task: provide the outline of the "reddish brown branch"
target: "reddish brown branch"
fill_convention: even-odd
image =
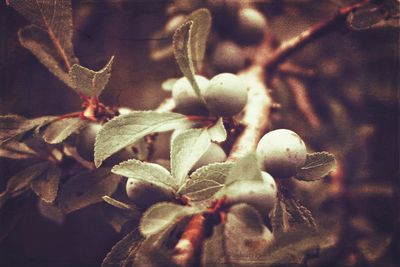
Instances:
[[[320,125],[320,121],[314,110],[312,105],[310,102],[308,95],[307,90],[303,83],[296,78],[292,77],[287,77],[286,81],[289,86],[289,88],[293,95],[296,105],[298,109],[303,115],[306,119],[310,126],[314,128],[318,128]]]
[[[187,266],[194,266],[197,258],[198,258],[205,235],[205,227],[206,219],[203,214],[197,214],[192,217],[185,229],[175,248],[173,260],[177,265],[186,267]]]
[[[345,23],[348,14],[360,7],[371,1],[364,0],[351,6],[341,9],[335,15],[328,19],[324,21],[317,24],[309,29],[294,37],[284,42],[278,47],[269,60],[266,65],[266,68],[270,74],[276,69],[278,65],[282,63],[295,53],[300,50],[308,44],[317,39],[329,33]]]

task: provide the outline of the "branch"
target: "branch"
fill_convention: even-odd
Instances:
[[[244,71],[239,73],[239,75],[249,87],[248,96],[248,101],[244,110],[244,115],[241,122],[244,126],[244,129],[242,133],[235,142],[229,154],[228,161],[233,161],[251,152],[254,152],[259,140],[267,129],[269,115],[272,104],[272,100],[268,94],[268,90],[264,82],[264,74],[262,65],[257,64]]]
[[[292,77],[288,77],[286,80],[287,85],[288,83],[289,88],[293,95],[296,105],[299,110],[304,116],[312,128],[319,128],[320,124],[320,120],[316,114],[314,109],[310,101],[307,93],[307,89],[301,81],[296,78]]]
[[[313,41],[337,29],[337,28],[345,23],[347,15],[356,9],[371,1],[363,0],[365,1],[360,2],[348,7],[339,10],[338,13],[325,21],[319,23],[309,29],[294,37],[284,42],[278,47],[269,60],[266,65],[266,68],[269,73],[273,73],[279,64],[283,63],[286,60],[291,56]]]

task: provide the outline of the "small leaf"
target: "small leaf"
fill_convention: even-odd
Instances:
[[[125,265],[124,267],[138,266],[155,267],[179,267],[171,261],[171,248],[177,243],[180,236],[184,228],[187,223],[187,216],[180,221],[167,226],[161,230],[159,232],[148,237],[141,243],[139,248],[135,251],[133,263],[129,265]]]
[[[45,202],[50,203],[54,201],[57,196],[60,177],[62,173],[60,168],[54,165],[50,165],[48,169],[44,171],[41,175],[35,178],[31,184],[32,190]]]
[[[38,156],[34,150],[24,143],[11,140],[11,141],[4,143],[0,146],[0,157],[2,157],[14,159],[25,159],[34,157]]]
[[[69,179],[62,187],[59,193],[58,198],[59,206],[64,213],[68,213],[102,201],[102,197],[105,195],[111,195],[116,189],[120,180],[120,177],[112,174],[108,168],[100,168],[93,171],[88,171],[77,175]]]
[[[374,4],[366,4],[368,5],[363,5],[363,6],[350,13],[347,18],[347,21],[351,28],[355,30],[363,30],[371,28],[374,25],[384,20],[386,16],[385,11],[385,10]]]
[[[23,117],[16,115],[4,115],[0,117],[0,145],[12,139],[16,138],[25,133],[45,123],[49,122],[55,118],[51,116],[40,117],[33,119],[27,119]]]
[[[279,191],[283,194],[281,199],[284,204],[286,212],[290,215],[289,225],[290,224],[296,224],[301,226],[305,226],[313,231],[317,231],[317,226],[313,217],[310,210],[309,210],[304,206],[286,189],[281,187]]]
[[[191,169],[194,165],[207,150],[211,142],[210,137],[207,131],[203,129],[190,129],[180,134],[172,140],[171,149],[171,169],[172,175],[180,186],[184,183],[187,175]]]
[[[211,27],[211,16],[209,11],[203,8],[195,11],[188,17],[187,21],[178,28],[175,32],[173,39],[174,54],[180,69],[184,75],[189,81],[197,96],[201,97],[201,91],[195,79],[196,67],[199,69],[203,60],[205,51],[207,38]]]
[[[161,166],[157,164],[153,163],[142,162],[138,160],[131,159],[113,167],[111,172],[125,177],[130,178],[147,181],[168,189],[173,191],[177,191],[177,186],[176,182],[171,175],[168,170]]]
[[[234,163],[228,162],[223,163],[215,163],[204,166],[198,169],[191,175],[180,192],[183,195],[187,197],[193,202],[203,201],[211,198],[224,186],[225,180],[228,174]]]
[[[123,148],[134,143],[143,137],[151,133],[168,131],[187,127],[192,124],[185,116],[177,113],[167,112],[145,111],[134,111],[128,114],[116,117],[105,124],[103,126],[96,137],[95,150],[95,163],[97,167],[106,159]]]
[[[65,220],[65,216],[57,206],[53,203],[48,203],[39,199],[38,202],[38,209],[41,215],[45,218],[53,222],[57,223],[61,225],[64,221]]]
[[[305,164],[298,172],[295,177],[296,179],[301,180],[308,181],[312,181],[320,179],[327,175],[335,168],[336,164],[335,157],[331,154],[327,152],[319,152],[315,153],[307,154],[307,158]]]
[[[47,142],[51,144],[61,143],[71,135],[77,132],[81,129],[86,126],[87,122],[79,118],[64,118],[66,119],[56,120],[53,122],[48,126],[47,126],[43,132],[43,139]]]
[[[194,63],[199,70],[201,65],[205,54],[207,38],[211,28],[211,14],[207,9],[203,8],[197,10],[190,14],[187,20],[193,22],[192,26],[190,30],[190,44],[189,42],[192,58]]]
[[[32,54],[36,56],[39,61],[54,75],[67,85],[72,88],[72,84],[67,71],[66,70],[63,60],[58,53],[49,35],[38,27],[34,25],[30,25],[23,28],[18,31],[18,35],[20,44],[25,48],[29,50]],[[75,58],[73,61],[77,61]]]
[[[260,168],[259,168],[256,156],[253,154],[249,154],[244,157],[238,160],[235,164],[231,169],[229,174],[226,179],[225,184],[227,185],[231,184],[236,181],[245,180],[258,180],[262,181],[262,177]]]
[[[138,229],[135,229],[127,235],[121,240],[113,246],[111,250],[106,256],[101,265],[101,267],[120,267],[125,266],[126,263],[132,255],[137,249],[143,241],[143,238],[140,233]]]
[[[9,5],[11,6],[38,27],[48,33],[49,38],[50,38],[57,53],[64,63],[66,69],[70,68],[75,63],[78,61],[75,56],[73,51],[72,38],[73,33],[72,26],[72,17],[71,2],[70,0],[48,1],[15,0],[8,0]],[[39,43],[43,43],[40,40]]]
[[[359,240],[358,239],[357,246],[363,254],[368,261],[373,262],[384,255],[384,254],[389,247],[392,240],[391,236],[386,236],[382,234],[376,234],[376,233],[369,236]]]
[[[284,210],[283,210],[281,201],[280,196],[277,201],[275,203],[274,210],[271,221],[273,232],[275,236],[281,236],[285,231],[285,225]]]
[[[84,67],[78,64],[73,65],[69,73],[70,78],[74,89],[78,92],[91,97],[95,97],[99,96],[104,89],[108,82],[111,75],[111,68],[113,63],[114,55],[107,64],[102,69],[98,71],[94,71]]]
[[[10,178],[7,183],[6,188],[0,195],[0,207],[4,203],[6,199],[17,196],[26,191],[29,187],[31,183],[35,178],[39,176],[44,172],[50,167],[50,163],[46,162],[43,162],[32,165],[25,169],[19,172]]]
[[[227,137],[227,133],[225,127],[223,123],[223,118],[219,118],[217,122],[212,127],[208,128],[208,131],[210,135],[212,141],[217,142],[223,142],[225,141]]]
[[[107,196],[103,196],[102,199],[109,204],[120,209],[129,211],[138,210],[132,206],[119,201],[111,197]]]
[[[140,224],[140,231],[146,238],[159,232],[165,228],[176,223],[183,217],[191,215],[199,211],[196,209],[191,207],[174,204],[172,203],[165,202],[163,203],[158,203],[149,208],[143,215]]]

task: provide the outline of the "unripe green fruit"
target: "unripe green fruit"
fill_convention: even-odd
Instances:
[[[172,96],[174,100],[176,106],[176,110],[181,113],[188,115],[200,115],[207,114],[207,109],[201,99],[196,94],[189,81],[186,77],[181,77],[174,85],[172,91]],[[195,78],[199,87],[202,92],[206,89],[209,84],[209,80],[202,76],[196,74]]]
[[[80,131],[77,137],[76,143],[76,147],[79,154],[82,158],[88,161],[94,161],[94,151],[95,139],[97,134],[103,126],[97,123],[89,123],[85,128]],[[132,150],[129,148],[125,148],[112,155],[111,157],[104,161],[103,166],[112,166],[132,158],[134,157]]]
[[[128,179],[126,186],[126,191],[129,198],[137,206],[142,209],[146,209],[152,205],[156,203],[166,201],[170,201],[174,200],[174,196],[173,192],[172,192],[167,189],[152,183],[143,180],[133,179]]]
[[[260,214],[263,219],[267,217],[270,210],[274,207],[276,199],[277,193],[277,188],[274,179],[268,173],[264,172],[262,173],[263,181],[251,180],[244,180],[238,181],[229,186],[227,190],[227,197],[226,204],[230,206],[241,203],[245,203],[255,208]]]
[[[246,62],[246,58],[242,48],[237,45],[231,41],[224,41],[218,43],[212,55],[212,63],[215,69],[219,72],[228,72],[235,73],[244,68]]]
[[[89,161],[93,161],[94,157],[94,151],[95,137],[102,127],[102,125],[95,123],[89,123],[86,127],[79,132],[77,139],[76,148],[81,157]]]
[[[303,140],[293,131],[285,129],[279,129],[270,132],[264,135],[259,142],[257,146],[256,152],[261,165],[261,168],[277,178],[287,178],[296,174],[299,168],[305,164],[307,153],[306,147]]]
[[[242,111],[247,101],[247,88],[243,81],[235,74],[227,73],[222,73],[213,77],[210,81],[209,85],[206,89],[203,94],[207,106],[211,113],[217,116],[224,117],[230,117],[235,115]]]
[[[237,24],[237,29],[236,33],[239,41],[244,44],[255,44],[259,42],[263,39],[265,31],[267,27],[267,21],[265,17],[262,13],[257,10],[253,8],[244,8],[239,11],[238,19]]]
[[[205,166],[212,163],[223,162],[225,161],[227,157],[225,152],[224,151],[219,145],[215,143],[211,143],[208,149],[200,158],[195,164],[191,170],[195,170],[203,166]]]

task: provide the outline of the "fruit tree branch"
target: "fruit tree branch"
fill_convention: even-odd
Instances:
[[[355,4],[341,9],[333,16],[330,18],[317,24],[309,29],[294,37],[282,43],[275,51],[267,63],[266,66],[267,71],[270,73],[274,72],[277,67],[291,56],[313,41],[329,33],[345,23],[348,14],[369,2],[371,2],[367,0],[363,1]]]

